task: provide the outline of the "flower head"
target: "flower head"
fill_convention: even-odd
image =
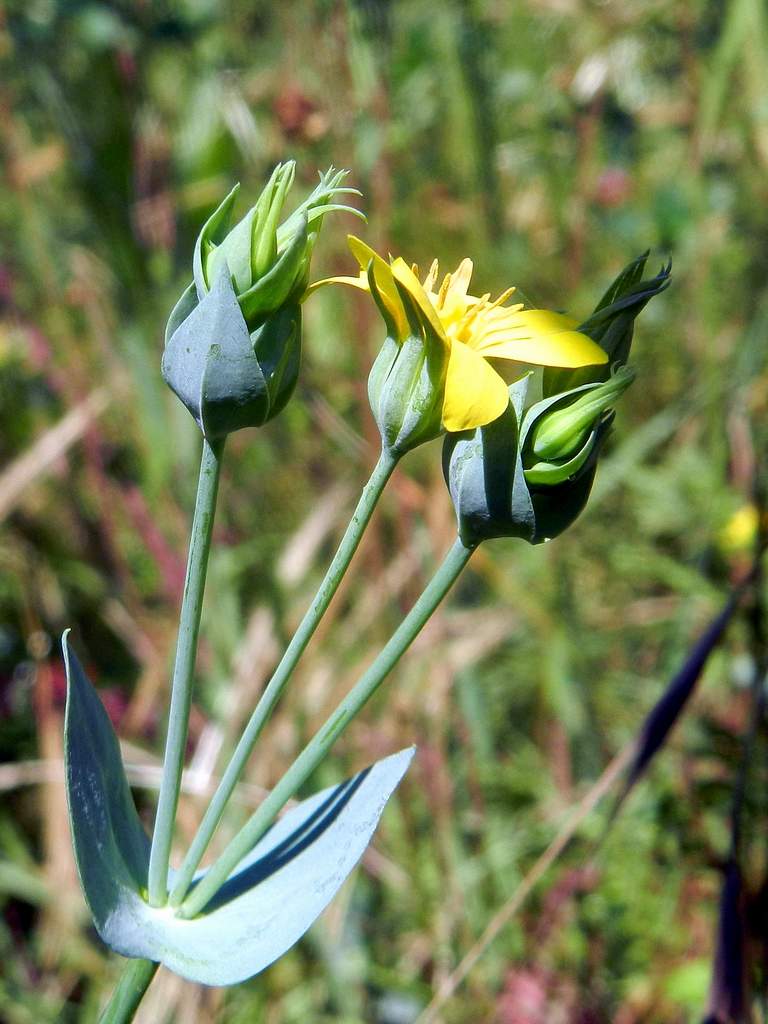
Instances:
[[[312,253],[325,214],[337,210],[358,211],[337,201],[339,195],[359,192],[342,184],[347,172],[328,169],[312,193],[280,224],[283,209],[295,175],[295,163],[291,161],[277,165],[256,203],[234,227],[228,228],[239,186],[234,188],[204,224],[196,242],[193,259],[193,280],[179,300],[168,321],[162,367],[165,380],[190,411],[209,440],[247,426],[259,426],[279,413],[293,393],[298,374],[301,350],[301,302],[307,288]]]
[[[522,303],[504,305],[515,291],[511,287],[493,301],[489,293],[477,297],[469,292],[473,266],[471,259],[464,259],[453,273],[446,274],[440,282],[437,260],[421,282],[418,270],[400,258],[385,260],[357,237],[349,236],[350,248],[361,269],[357,277],[334,277],[318,284],[337,282],[357,287],[372,294],[388,328],[385,366],[374,367],[373,378],[380,393],[387,384],[400,354],[416,338],[426,350],[425,358],[432,363],[431,384],[439,392],[429,404],[430,418],[429,429],[418,430],[418,443],[445,430],[452,432],[471,429],[490,423],[503,413],[508,403],[507,384],[488,360],[501,359],[543,366],[573,368],[605,363],[608,357],[601,347],[577,329],[578,321],[562,314],[542,309],[525,309]],[[375,414],[380,411],[382,393],[371,394]],[[400,438],[400,446],[413,447],[409,439]],[[408,399],[402,387],[397,387],[402,401]],[[391,403],[397,395],[384,395]]]
[[[631,341],[634,320],[650,298],[666,288],[670,271],[668,265],[654,278],[641,282],[646,256],[624,270],[582,329],[598,332],[610,358],[609,366],[597,365],[582,371],[544,371],[544,397],[530,403],[529,390],[532,374],[525,375],[509,387],[508,403],[502,415],[489,424],[446,436],[443,453],[444,473],[456,511],[460,537],[468,547],[492,537],[519,537],[536,544],[555,537],[571,525],[585,507],[594,479],[599,455],[612,423],[614,405],[634,379],[634,372],[624,365]]]
[[[347,171],[336,171],[333,167],[321,174],[319,183],[312,192],[281,225],[280,218],[295,177],[295,161],[288,161],[276,166],[256,203],[230,231],[229,224],[239,185],[235,186],[207,221],[200,233],[195,248],[193,264],[195,285],[199,301],[212,289],[219,268],[226,264],[243,314],[251,329],[272,312],[287,302],[300,300],[307,286],[311,256],[325,214],[341,209],[362,217],[361,211],[336,201],[341,194],[361,195],[357,189],[343,186]]]

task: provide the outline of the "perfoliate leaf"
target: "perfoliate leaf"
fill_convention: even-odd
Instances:
[[[122,766],[118,744],[108,716],[64,637],[64,648],[69,680],[65,730],[66,785],[77,865],[83,889],[101,938],[121,955],[158,961],[187,979],[209,985],[237,984],[265,969],[295,944],[324,910],[364,852],[387,801],[407,769],[414,752],[412,747],[382,760],[343,783],[311,796],[284,815],[244,858],[206,910],[193,920],[179,919],[170,908],[151,908],[144,898],[149,858],[149,841],[138,819]]]

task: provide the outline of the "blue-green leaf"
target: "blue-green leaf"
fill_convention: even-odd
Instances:
[[[138,817],[123,769],[118,742],[106,711],[69,646],[65,633],[63,646],[68,682],[64,747],[66,786],[75,856],[80,880],[97,928],[101,932],[118,911],[127,896],[134,895],[146,887],[150,843]]]
[[[412,747],[382,760],[346,782],[316,794],[285,813],[239,865],[206,911],[193,920],[181,920],[169,908],[151,908],[144,900],[150,843],[140,824],[123,771],[117,740],[104,708],[64,638],[64,647],[69,683],[65,731],[66,778],[72,831],[80,879],[99,934],[110,947],[125,956],[156,960],[189,980],[212,985],[231,985],[261,972],[294,945],[323,911],[364,852],[387,801],[406,770],[414,752]]]

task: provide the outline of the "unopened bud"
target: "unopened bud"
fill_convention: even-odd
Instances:
[[[255,206],[229,231],[229,224],[238,188],[233,189],[205,224],[196,242],[193,263],[193,283],[186,289],[169,318],[162,367],[164,379],[189,410],[208,439],[216,439],[242,427],[263,425],[283,408],[296,385],[301,355],[301,302],[307,287],[312,251],[325,214],[334,210],[358,211],[333,201],[339,194],[359,192],[342,185],[346,172],[332,170],[320,175],[320,183],[292,215],[279,225],[286,198],[295,177],[295,163],[290,161],[276,167]]]
[[[526,449],[531,456],[551,462],[571,458],[580,451],[599,418],[607,409],[611,408],[635,378],[634,370],[622,366],[604,383],[589,384],[559,397],[553,402],[551,398],[539,404],[547,406],[533,421],[527,440]],[[535,416],[536,405],[533,410]]]

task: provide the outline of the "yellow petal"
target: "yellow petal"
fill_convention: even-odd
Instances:
[[[574,330],[578,327],[579,321],[568,315],[544,309],[523,309],[517,311],[512,319],[515,326],[522,330],[529,330],[541,333]]]
[[[397,340],[401,341],[410,334],[406,313],[396,287],[390,267],[386,261],[362,240],[352,235],[348,235],[348,244],[353,256],[357,259],[362,271],[366,273],[369,265],[373,262],[373,272],[375,283],[383,302],[396,326],[398,334]]]
[[[372,259],[375,264],[381,263],[385,267],[389,266],[386,261],[361,239],[351,234],[347,236],[348,246],[352,254],[358,262],[361,270],[365,272]]]
[[[476,352],[460,342],[454,342],[451,347],[446,379],[442,418],[446,430],[456,432],[486,425],[499,417],[506,409],[509,401],[507,385],[495,370]]]
[[[436,335],[447,345],[449,344],[442,324],[439,317],[417,277],[401,257],[399,257],[393,261],[391,269],[393,277],[407,290],[419,307],[430,324]]]
[[[538,365],[573,368],[606,363],[608,358],[604,350],[586,335],[574,329],[579,323],[573,318],[546,310],[520,310],[494,322],[492,330],[484,332],[471,342],[473,348],[484,356],[509,359]]]
[[[306,297],[321,287],[332,284],[345,284],[366,291],[370,291],[367,275],[362,272],[358,277],[340,276],[331,277],[314,282],[308,286],[302,299]]]

